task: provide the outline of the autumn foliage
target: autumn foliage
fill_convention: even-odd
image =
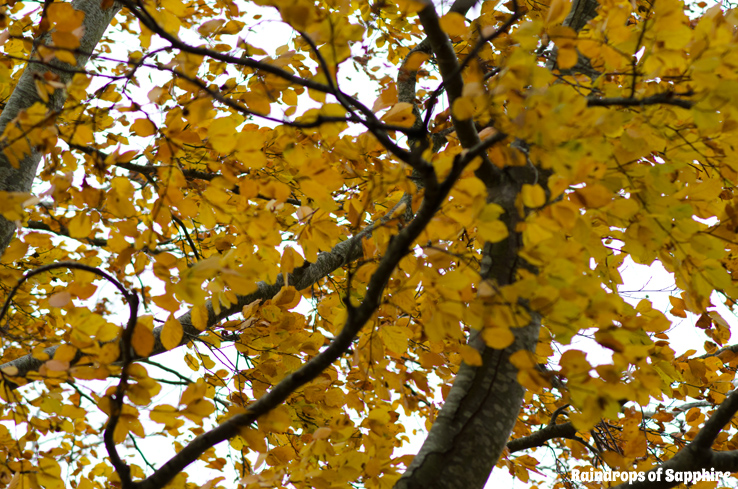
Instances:
[[[0,11],[0,308],[0,488],[254,488],[261,487],[482,488],[494,467],[525,482],[570,488],[572,470],[697,470],[738,472],[738,434],[731,420],[738,407],[733,385],[738,349],[716,303],[735,306],[738,242],[738,10],[672,0],[415,1],[299,0],[50,0],[40,3],[6,0]],[[642,294],[636,300],[623,293],[622,266],[657,262],[674,277],[669,308]],[[704,342],[688,350],[673,343],[682,327],[704,331]],[[725,481],[700,483],[700,489],[732,484]]]

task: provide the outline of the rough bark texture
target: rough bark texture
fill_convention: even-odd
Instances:
[[[484,349],[482,367],[472,367],[465,364],[460,368],[448,397],[423,446],[411,465],[395,487],[403,489],[418,488],[472,488],[483,487],[491,471],[503,450],[520,409],[524,390],[517,381],[517,370],[509,361],[509,356],[517,350],[534,348],[538,332],[539,323],[535,322],[514,332],[516,339],[512,346],[504,350]]]
[[[570,11],[563,24],[573,29],[578,32],[592,19],[596,16],[596,12],[599,5],[598,0],[574,0],[571,11]]]
[[[59,76],[62,83],[67,83],[72,79],[75,70],[83,69],[95,47],[102,37],[106,29],[121,7],[117,2],[107,9],[102,9],[100,0],[73,0],[72,7],[85,13],[83,36],[76,54],[77,65],[73,66],[55,60],[48,64],[29,62],[0,116],[0,134],[4,131],[5,127],[22,112],[38,102],[43,102],[36,89],[35,78],[50,70]],[[12,167],[4,153],[0,150],[0,191],[27,192],[31,190],[42,154],[34,149],[31,154],[26,155],[21,159],[19,168]],[[0,216],[0,256],[3,253],[15,234],[16,224]],[[49,98],[47,105],[49,113],[61,111],[68,95],[64,89],[57,89]],[[50,42],[50,35],[46,34],[39,41],[39,45]]]
[[[552,424],[528,436],[512,440],[507,445],[507,450],[511,453],[545,445],[550,440],[556,438],[561,438],[576,439],[576,430],[571,422],[567,422],[560,424]]]

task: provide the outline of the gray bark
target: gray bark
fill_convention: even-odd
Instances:
[[[570,27],[578,32],[592,19],[596,16],[596,12],[599,5],[598,0],[575,0],[573,3],[572,8],[563,23],[563,25]]]
[[[453,386],[443,407],[420,451],[395,487],[399,489],[432,488],[454,489],[479,488],[483,487],[506,444],[521,407],[524,390],[517,380],[517,370],[509,361],[510,355],[522,349],[529,350],[534,347],[537,339],[539,324],[537,320],[525,327],[515,330],[516,341],[505,350],[483,349],[483,364],[480,368],[463,364],[455,378]]]
[[[85,12],[84,33],[75,57],[78,64],[74,66],[55,60],[47,64],[32,62],[26,67],[0,116],[0,134],[22,112],[38,102],[43,102],[36,89],[35,78],[48,71],[58,74],[62,83],[67,83],[72,79],[74,72],[83,69],[95,47],[102,37],[108,25],[122,7],[116,3],[105,11],[101,7],[101,0],[74,0],[71,5],[77,10]],[[20,161],[19,168],[14,168],[9,162],[4,152],[0,150],[0,191],[21,192],[29,192],[32,187],[42,155],[38,150],[32,149],[31,153],[24,156]],[[16,224],[0,216],[0,256],[4,252],[15,234]],[[66,89],[56,89],[46,104],[49,113],[57,113],[62,109],[67,97]],[[50,42],[50,35],[46,34],[37,42],[42,45]],[[35,55],[35,49],[31,56],[32,60]]]

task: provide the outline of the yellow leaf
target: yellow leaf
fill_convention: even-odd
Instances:
[[[29,244],[19,240],[20,239],[14,239],[10,244],[3,253],[0,258],[0,263],[9,264],[14,262],[24,257],[29,248]]]
[[[467,345],[461,345],[459,352],[462,358],[465,363],[471,366],[482,366],[482,359],[481,355],[478,350],[471,346]]]
[[[226,24],[221,31],[222,34],[233,35],[240,33],[243,29],[246,23],[240,21],[234,20],[229,20]],[[262,52],[261,54],[267,54]]]
[[[185,117],[188,122],[194,126],[198,126],[201,121],[210,119],[209,114],[213,108],[211,99],[205,98],[199,98],[185,106]]]
[[[607,466],[613,469],[618,469],[624,467],[625,464],[623,455],[613,451],[604,451],[601,455]]]
[[[224,19],[213,19],[203,23],[197,30],[199,34],[204,37],[208,37],[212,35],[216,31],[226,22]]]
[[[0,215],[9,220],[14,221],[22,219],[23,213],[24,203],[28,201],[31,195],[27,193],[17,192],[12,192],[0,191]],[[17,168],[14,164],[13,166]]]
[[[271,106],[269,101],[265,95],[260,95],[255,93],[247,92],[243,97],[245,102],[250,110],[252,110],[257,113],[265,115],[269,114],[271,110]]]
[[[527,370],[535,368],[536,364],[535,358],[533,353],[526,350],[520,350],[510,355],[510,362],[519,370]]]
[[[208,309],[204,306],[194,306],[191,311],[191,317],[192,325],[199,330],[203,331],[207,328],[208,320]]]
[[[314,6],[309,2],[301,2],[293,1],[285,4],[280,10],[283,20],[298,30],[303,30],[313,22],[314,12]]]
[[[569,12],[571,8],[571,0],[553,0],[550,5],[546,20],[546,25],[558,24],[564,21]]]
[[[152,352],[155,341],[151,328],[146,324],[140,321],[135,324],[135,326],[131,341],[131,345],[138,356],[147,357]]]
[[[557,62],[558,68],[563,70],[571,68],[577,64],[578,58],[578,54],[575,48],[559,48],[557,56]]]
[[[669,299],[672,306],[670,313],[671,314],[678,317],[684,318],[688,317],[685,311],[686,307],[686,304],[684,300],[673,296],[669,296]]]
[[[54,354],[54,360],[65,362],[70,362],[74,359],[78,352],[77,348],[67,344],[58,346]]]
[[[720,128],[721,120],[721,115],[717,112],[713,110],[706,110],[700,107],[694,107],[691,112],[692,112],[693,121],[700,130],[706,134],[710,134],[716,131]]]
[[[545,192],[541,186],[536,184],[532,185],[524,184],[521,191],[523,203],[526,207],[533,208],[537,208],[543,206],[546,200]]]
[[[180,308],[179,302],[175,299],[171,293],[160,296],[156,296],[152,297],[153,302],[159,307],[166,310],[170,312],[177,312]]]
[[[512,344],[514,340],[514,336],[512,332],[509,328],[485,328],[482,332],[482,337],[487,345],[492,348],[498,349],[502,349],[506,348]]]
[[[426,1],[416,0],[399,0],[395,2],[395,3],[402,14],[405,16],[415,13],[427,7]]]
[[[285,279],[285,283],[287,283],[287,274],[291,274],[294,270],[297,263],[304,264],[304,258],[300,255],[291,247],[287,246],[284,250],[282,256],[280,266],[282,274]]]
[[[407,327],[392,325],[383,326],[379,331],[384,344],[387,349],[398,354],[402,354],[406,350],[409,338],[409,334],[410,332]]]
[[[111,183],[111,188],[106,195],[106,208],[113,216],[121,218],[131,217],[136,214],[136,209],[133,205],[132,198],[135,192],[135,190],[129,179],[122,177],[115,177]]]
[[[76,60],[70,52],[64,50],[73,50],[78,48],[80,44],[80,40],[78,36],[70,32],[60,31],[56,31],[52,33],[52,39],[56,47],[61,48],[58,53],[55,53],[58,59],[60,53],[65,52],[70,55],[66,61],[72,60],[72,64],[76,64]]]
[[[131,126],[132,131],[138,136],[143,137],[147,137],[152,135],[156,133],[156,126],[148,119],[144,118],[142,119],[137,119]]]
[[[61,468],[58,462],[50,458],[46,458],[44,457],[38,462],[36,474],[38,482],[41,485],[46,489],[61,489],[64,487],[64,483],[61,478]]]
[[[165,323],[162,329],[160,338],[163,346],[168,350],[170,350],[178,346],[182,338],[183,334],[181,323],[175,317],[170,317]]]
[[[623,451],[624,456],[628,458],[634,458],[644,456],[647,450],[647,440],[645,434],[640,430],[628,435],[625,441]]]
[[[461,14],[454,11],[443,16],[439,19],[441,27],[450,37],[467,35],[468,29],[466,25],[464,16]]]
[[[214,149],[222,154],[227,154],[231,152],[235,149],[237,140],[236,128],[237,122],[231,118],[221,118],[213,121],[208,129],[208,138],[211,145]]]
[[[473,117],[475,113],[475,105],[473,101],[472,97],[459,97],[454,101],[453,106],[453,116],[458,120],[464,120],[469,119]]]
[[[184,16],[186,12],[186,8],[184,4],[181,0],[161,0],[161,7],[175,16],[180,17]]]
[[[108,343],[103,345],[101,349],[100,353],[97,358],[99,362],[103,365],[107,365],[116,361],[117,361],[120,355],[120,351],[118,343]]]
[[[706,180],[696,185],[692,188],[686,191],[687,198],[692,201],[710,201],[715,199],[722,190],[722,183],[716,179],[706,179]],[[677,195],[681,195],[686,192],[682,191]]]
[[[592,367],[586,359],[586,354],[579,350],[568,350],[562,354],[560,362],[563,374],[569,377],[576,376],[588,375],[588,374]]]
[[[191,355],[192,354],[187,353],[184,358],[185,362],[189,368],[195,372],[199,370],[199,363],[196,358]]]
[[[205,303],[206,292],[202,286],[202,280],[195,278],[197,277],[185,276],[174,287],[177,297],[183,301],[187,302],[194,305],[199,305]]]
[[[74,238],[85,238],[90,236],[92,229],[92,224],[89,213],[79,213],[71,219],[68,225],[69,235]]]
[[[293,90],[289,89],[282,92],[282,99],[284,103],[290,106],[296,106],[298,102],[297,93]]]
[[[283,432],[291,425],[291,417],[288,409],[285,405],[281,405],[259,418],[258,423],[260,430],[275,432]]]
[[[601,184],[593,184],[576,190],[574,194],[581,202],[585,206],[589,208],[597,208],[602,207],[612,201],[612,192],[611,192]]]
[[[453,270],[447,272],[438,279],[438,286],[450,290],[459,291],[468,287],[471,283],[471,278],[460,270]]]
[[[49,5],[47,12],[47,17],[50,23],[52,23],[56,30],[70,32],[75,30],[82,26],[85,16],[84,12],[74,9],[71,3],[54,2]]]
[[[242,428],[240,431],[240,435],[245,441],[247,446],[254,451],[258,452],[263,453],[267,451],[267,447],[265,441],[265,435],[260,431],[255,429],[249,428]]]
[[[200,398],[187,405],[187,406],[182,412],[183,415],[194,422],[201,424],[202,422],[202,418],[206,417],[213,413],[214,409],[213,403],[205,399]]]
[[[277,306],[285,310],[291,309],[298,305],[302,298],[301,293],[291,286],[284,286],[272,300],[272,304]]]
[[[389,124],[405,127],[411,127],[415,122],[415,116],[413,113],[413,105],[409,103],[401,102],[396,104],[391,108],[382,116],[382,120]]]
[[[477,230],[477,236],[486,242],[497,243],[507,238],[509,234],[507,227],[502,221],[497,220],[492,222],[482,223],[479,224]]]
[[[150,411],[149,416],[152,421],[159,423],[164,424],[166,429],[173,429],[184,423],[178,419],[179,413],[173,406],[167,405],[157,405]]]
[[[431,58],[428,53],[420,52],[413,52],[405,62],[402,69],[412,72],[413,71],[417,71],[424,62]],[[395,100],[396,98],[396,88],[395,90]]]

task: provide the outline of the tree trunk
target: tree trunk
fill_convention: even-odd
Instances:
[[[113,18],[121,10],[121,4],[115,3],[106,9],[102,9],[102,0],[73,0],[72,5],[75,9],[86,13],[83,23],[84,33],[75,57],[77,62],[75,66],[55,60],[48,63],[39,63],[35,48],[31,55],[32,60],[25,69],[0,115],[0,133],[22,112],[37,103],[45,103],[50,114],[59,113],[68,97],[65,89],[56,89],[48,98],[48,102],[44,102],[36,89],[36,79],[46,72],[51,72],[59,76],[59,81],[66,84],[71,81],[75,71],[82,70]],[[42,155],[38,150],[33,147],[31,153],[19,158],[20,164],[18,168],[13,168],[4,151],[0,151],[0,191],[17,192],[29,192],[32,187]],[[15,234],[16,224],[0,216],[0,256],[4,252]],[[51,36],[47,33],[37,43],[43,45],[51,42]]]
[[[533,351],[537,342],[541,319],[533,313],[531,322],[523,328],[514,328],[515,342],[504,350],[495,350],[485,346],[479,338],[473,337],[469,343],[482,352],[483,366],[477,367],[462,364],[443,407],[420,451],[396,485],[395,489],[453,489],[482,488],[505,448],[521,408],[525,390],[517,381],[517,370],[509,361],[510,355],[521,350]],[[515,200],[523,184],[535,183],[538,173],[519,168],[491,179],[478,175],[488,186],[488,199],[502,206],[506,212],[506,221],[510,236],[499,244],[485,246],[481,275],[501,286],[515,281],[518,257],[522,236],[515,229],[521,218],[516,211]],[[564,24],[579,32],[596,14],[598,0],[575,0]],[[454,124],[463,146],[467,148],[474,143],[475,130],[469,136],[459,125]],[[443,76],[444,85],[453,85],[455,81]],[[449,107],[454,103],[449,88]],[[426,30],[428,37],[436,35]],[[464,144],[465,134],[470,143]],[[434,48],[437,59],[440,53]]]

